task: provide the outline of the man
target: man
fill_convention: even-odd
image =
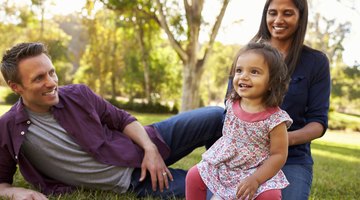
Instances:
[[[12,90],[21,96],[18,102],[13,105],[11,109],[0,118],[0,196],[7,196],[17,199],[46,199],[46,195],[70,192],[79,187],[111,190],[119,193],[134,192],[140,197],[151,195],[165,198],[185,196],[185,181],[186,171],[167,167],[188,154],[197,147],[205,145],[211,145],[221,134],[223,109],[219,107],[207,107],[180,114],[161,122],[143,127],[135,118],[125,111],[117,108],[97,95],[84,85],[70,85],[58,87],[58,79],[54,67],[43,44],[39,43],[20,43],[5,52],[1,64],[1,71],[6,82]],[[25,179],[40,190],[40,192],[12,186],[13,178],[17,164]],[[205,120],[203,116],[213,116]]]

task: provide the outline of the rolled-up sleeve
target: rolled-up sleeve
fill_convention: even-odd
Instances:
[[[315,122],[321,123],[324,128],[324,133],[328,126],[328,113],[330,101],[331,83],[330,70],[329,66],[329,62],[326,56],[322,54],[323,56],[318,59],[316,65],[316,75],[312,78],[309,90],[308,106],[305,118],[306,118],[306,123]]]

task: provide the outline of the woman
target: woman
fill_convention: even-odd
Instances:
[[[325,132],[328,126],[328,118],[330,87],[330,78],[329,63],[327,57],[322,53],[309,47],[304,45],[304,41],[306,30],[308,15],[308,8],[306,0],[267,0],[264,7],[260,27],[252,41],[264,41],[269,43],[283,54],[291,76],[291,80],[288,91],[280,108],[287,112],[293,120],[293,124],[288,131],[288,144],[289,142],[288,157],[285,165],[282,169],[291,185],[282,190],[282,197],[287,200],[308,199],[310,192],[312,181],[313,169],[313,161],[310,150],[310,145],[311,141],[322,136]],[[228,94],[231,90],[232,86],[232,77],[230,77],[228,88]]]

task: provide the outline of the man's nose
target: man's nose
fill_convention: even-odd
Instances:
[[[46,85],[47,87],[51,87],[55,85],[57,85],[58,80],[57,77],[58,76],[52,76],[48,75],[46,79]]]

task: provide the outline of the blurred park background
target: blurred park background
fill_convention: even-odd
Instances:
[[[39,41],[47,45],[59,78],[59,84],[83,83],[88,85],[97,93],[110,101],[115,105],[132,112],[144,123],[149,123],[154,119],[163,119],[178,112],[209,105],[223,105],[229,70],[235,54],[238,49],[252,38],[258,28],[265,0],[248,1],[244,0],[206,0],[203,5],[191,10],[191,5],[179,0],[62,0],[0,0],[0,53],[3,54],[11,46],[20,42]],[[329,130],[322,139],[316,140],[312,146],[315,157],[315,186],[312,192],[312,199],[357,199],[360,195],[360,189],[356,186],[360,184],[360,56],[360,0],[308,0],[310,9],[306,43],[312,47],[322,51],[328,56],[331,66],[332,85]],[[8,89],[1,76],[0,83],[0,116],[19,98]],[[193,160],[181,162],[179,167],[186,168],[197,162],[203,149],[188,157]],[[76,197],[70,195],[69,199],[83,199],[81,191]],[[19,185],[25,184],[19,177]],[[200,0],[192,4],[201,4]]]

